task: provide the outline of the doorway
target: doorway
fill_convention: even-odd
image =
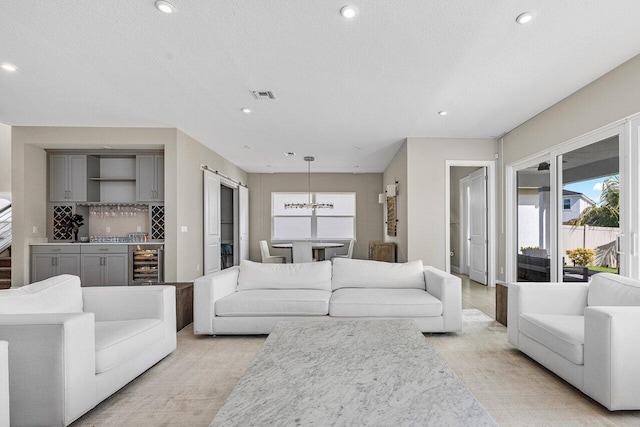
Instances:
[[[204,274],[210,274],[237,265],[244,259],[248,259],[249,229],[248,211],[249,207],[248,191],[247,187],[229,178],[220,175],[208,169],[204,169],[204,192],[203,196],[204,214],[203,228],[204,236]]]
[[[446,194],[447,203],[446,216],[446,271],[469,276],[470,279],[486,286],[495,286],[494,258],[495,242],[495,195],[494,162],[488,161],[447,161]]]

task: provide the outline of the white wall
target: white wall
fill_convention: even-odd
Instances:
[[[640,55],[635,57],[519,126],[507,133],[499,142],[499,149],[501,154],[500,165],[505,165],[522,159],[632,115],[640,111]],[[498,271],[504,271],[504,262],[506,250],[503,229],[501,227],[501,234],[498,259],[500,264]],[[504,171],[500,171],[499,206],[503,203],[504,191]],[[498,209],[501,216],[499,223],[503,222],[504,209]],[[499,278],[504,280],[504,275],[499,272]]]
[[[408,239],[407,206],[408,185],[407,176],[407,145],[405,140],[383,174],[383,185],[380,192],[388,185],[398,182],[398,190],[396,200],[396,217],[398,220],[396,226],[396,236],[388,236],[385,224],[382,222],[384,241],[389,242],[395,242],[397,249],[397,262],[406,262],[408,259]]]
[[[444,270],[446,266],[446,260],[445,211],[446,203],[445,198],[446,160],[475,160],[494,161],[494,150],[495,142],[491,139],[455,139],[433,138],[407,138],[407,176],[408,248],[408,260],[415,260],[420,259],[427,265],[431,265]]]
[[[382,174],[317,173],[311,174],[311,186],[313,192],[356,192],[356,240],[353,258],[368,259],[368,244],[370,240],[382,240],[383,205],[378,203],[378,195],[382,190]],[[249,174],[250,259],[259,262],[261,258],[259,244],[259,240],[271,240],[271,192],[308,192],[307,174],[279,173],[281,174]],[[290,256],[290,251],[286,249],[270,249],[272,255]],[[346,246],[341,252],[346,254]]]
[[[11,126],[0,123],[0,196],[4,193],[11,193]]]

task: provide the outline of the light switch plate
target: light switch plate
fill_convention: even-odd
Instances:
[[[38,227],[37,226],[33,226],[32,228],[32,232],[33,234],[37,234],[38,230]]]
[[[142,227],[138,226],[137,228],[137,232],[141,232],[142,231]]]
[[[110,227],[106,227],[106,233],[110,233],[111,230]]]
[[[188,232],[188,226],[183,226],[185,225],[181,226],[181,232],[185,233]]]

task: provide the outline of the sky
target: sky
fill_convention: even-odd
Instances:
[[[564,185],[564,189],[579,192],[584,194],[592,200],[597,203],[599,203],[601,194],[602,184],[608,177],[602,177],[596,179],[572,183],[565,186]]]

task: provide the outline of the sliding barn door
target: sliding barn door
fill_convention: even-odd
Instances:
[[[212,172],[204,169],[204,275],[209,274],[220,270],[221,258],[221,249],[220,245],[221,237],[220,214],[220,178]]]
[[[240,185],[238,190],[239,200],[239,253],[239,261],[249,259],[249,199],[248,188]]]

